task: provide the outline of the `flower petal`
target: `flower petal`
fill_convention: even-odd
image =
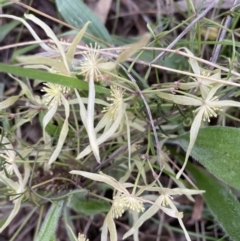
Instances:
[[[23,198],[23,196],[21,196],[14,200],[14,207],[11,212],[8,216],[7,219],[0,229],[0,233],[5,229],[17,214],[19,211],[21,206],[21,202]]]
[[[229,100],[224,100],[220,101],[217,101],[216,105],[218,106],[233,107],[240,107],[240,102]],[[215,106],[214,103],[213,106]]]
[[[162,92],[158,92],[157,94],[160,98],[172,101],[177,104],[185,105],[196,106],[200,106],[202,104],[201,100],[200,100],[196,97],[194,98],[182,95],[177,95],[164,93]]]
[[[98,147],[100,145],[108,139],[114,134],[121,123],[125,109],[126,108],[124,105],[124,107],[119,110],[121,110],[115,121],[113,123],[110,128],[99,137],[97,139],[97,143]],[[89,154],[92,150],[91,146],[89,145],[80,153],[79,154],[76,158],[76,159],[80,159]]]
[[[68,62],[68,66],[71,66],[77,46],[82,38],[84,34],[85,33],[87,28],[90,23],[91,22],[87,22],[83,27],[78,33],[75,37],[70,46],[66,54],[67,62]]]
[[[162,202],[164,197],[162,195],[160,196],[159,196],[153,205],[146,211],[141,215],[139,219],[135,222],[133,227],[127,232],[124,234],[123,239],[125,239],[136,232],[143,223],[154,215],[160,209],[161,205]]]
[[[94,77],[93,73],[91,73],[89,79],[89,92],[88,99],[87,114],[86,127],[91,148],[96,159],[99,164],[100,162],[100,158],[98,145],[100,145],[97,143],[96,134],[94,128],[94,114],[95,108],[94,110],[95,102],[95,92]]]
[[[47,141],[45,129],[47,125],[48,124],[55,114],[57,110],[58,106],[55,105],[51,107],[48,111],[44,117],[42,121],[43,129],[43,133],[45,143]]]
[[[1,102],[0,103],[0,110],[3,109],[5,109],[12,105],[19,99],[21,95],[15,95],[17,96],[12,96]]]
[[[67,63],[66,56],[62,45],[54,33],[48,25],[47,25],[42,21],[33,15],[31,14],[25,14],[24,16],[28,19],[32,20],[32,21],[38,25],[44,30],[48,37],[49,37],[53,40],[57,47],[60,52],[63,59],[63,61],[67,70],[69,71],[69,67]]]
[[[61,151],[68,133],[69,127],[69,125],[68,120],[70,111],[69,106],[69,104],[65,97],[62,95],[61,97],[63,105],[64,105],[65,113],[65,119],[61,130],[57,144],[57,145],[48,162],[45,168],[47,170],[49,170],[52,163],[56,160],[59,155],[59,154]]]
[[[196,140],[201,124],[203,115],[204,113],[205,107],[203,106],[202,108],[201,106],[196,116],[195,117],[193,122],[191,126],[190,133],[190,140],[186,155],[184,163],[182,167],[178,173],[177,172],[176,178],[179,179],[182,174],[182,173],[184,170],[191,152]]]
[[[39,44],[44,50],[48,51],[57,52],[52,49],[45,43],[41,40],[33,29],[24,19],[17,17],[13,15],[4,14],[0,14],[0,17],[4,17],[14,19],[19,21],[23,23],[28,29],[31,33],[34,38],[39,42]]]
[[[115,189],[121,192],[128,194],[128,192],[117,180],[112,177],[101,173],[102,174],[97,174],[83,171],[73,170],[68,173],[75,175],[80,175],[84,177],[88,178],[92,180],[105,183],[111,186]]]

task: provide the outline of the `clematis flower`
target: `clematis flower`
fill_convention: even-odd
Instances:
[[[94,126],[95,96],[95,87],[94,80],[98,78],[98,76],[102,74],[101,73],[99,68],[99,64],[101,61],[101,59],[98,54],[97,50],[98,46],[96,45],[95,44],[95,48],[91,48],[84,56],[84,61],[80,65],[79,67],[80,71],[80,75],[81,74],[85,76],[85,80],[88,81],[89,85],[89,89],[88,102],[87,111],[85,111],[85,107],[81,104],[80,104],[83,109],[81,113],[83,113],[84,110],[84,115],[80,117],[83,119],[87,118],[86,119],[85,124],[84,124],[88,134],[90,146],[91,146],[93,153],[98,163],[99,161],[100,163],[100,158],[98,145],[96,139],[96,134],[94,130]],[[78,96],[79,101],[81,101],[80,98],[79,93]]]
[[[135,234],[138,230],[141,225],[147,220],[153,216],[160,210],[167,214],[169,216],[174,217],[172,218],[177,218],[182,229],[184,231],[185,237],[187,241],[191,241],[191,240],[188,234],[182,221],[183,215],[183,213],[178,211],[176,206],[172,200],[173,200],[173,195],[183,195],[181,194],[190,195],[200,194],[204,192],[200,190],[182,189],[177,188],[173,189],[164,188],[160,187],[153,187],[149,186],[148,188],[144,187],[143,188],[143,189],[147,189],[149,191],[156,191],[160,193],[160,195],[159,196],[155,195],[156,199],[154,203],[144,212],[134,224],[132,228],[129,231],[124,234],[123,239],[125,239],[130,236]],[[143,200],[146,200],[148,196],[147,195],[142,197]],[[139,191],[142,192],[142,190]]]
[[[205,98],[203,97],[198,97],[193,95],[187,94],[183,92],[176,91],[184,95],[177,95],[158,92],[158,96],[163,99],[172,101],[177,104],[198,107],[192,112],[196,113],[190,129],[190,140],[185,159],[184,163],[182,167],[178,173],[176,177],[179,178],[184,170],[192,150],[198,134],[202,121],[206,121],[210,122],[210,117],[217,117],[217,112],[222,110],[222,107],[240,107],[240,103],[236,101],[228,100],[219,100],[217,96],[214,96],[219,88],[222,87],[222,84],[215,84],[209,91]]]
[[[143,201],[135,195],[133,190],[131,194],[127,189],[127,187],[133,187],[133,184],[125,183],[121,183],[130,176],[130,171],[119,181],[118,181],[112,177],[102,173],[98,174],[91,173],[83,171],[74,170],[69,173],[76,175],[80,175],[95,181],[102,182],[114,188],[114,194],[112,206],[110,210],[106,216],[103,224],[101,237],[101,241],[107,241],[108,230],[110,234],[110,241],[117,241],[117,234],[116,227],[114,222],[114,218],[118,218],[122,216],[123,213],[127,210],[132,210],[136,212],[140,212],[144,211]]]
[[[189,50],[186,48],[182,48],[180,49],[184,49],[190,57],[189,60],[188,61],[194,73],[195,74],[200,75],[203,77],[193,78],[194,82],[185,83],[181,83],[177,84],[180,89],[185,89],[185,90],[193,88],[200,89],[200,91],[202,98],[206,98],[207,95],[209,91],[214,85],[218,84],[208,79],[207,77],[210,77],[216,79],[221,79],[221,71],[217,69],[213,71],[206,70],[201,68],[198,63],[198,61],[191,57],[194,57],[193,53]]]
[[[65,111],[65,117],[64,121],[56,147],[51,156],[48,162],[45,166],[46,169],[49,169],[52,163],[56,160],[58,156],[61,151],[63,145],[68,133],[69,128],[68,125],[68,120],[70,112],[69,104],[64,94],[66,94],[71,90],[67,87],[50,83],[45,83],[45,87],[42,88],[42,92],[43,91],[47,93],[43,96],[43,100],[48,107],[49,109],[45,116],[44,117],[42,122],[43,124],[43,129],[44,131],[46,127],[50,120],[53,118],[57,111],[58,107],[62,105],[63,104]],[[48,142],[45,131],[44,132],[44,138],[46,144]]]
[[[176,89],[186,90],[195,89],[195,93],[199,90],[202,97],[205,99],[209,91],[214,85],[219,84],[211,80],[209,80],[209,78],[216,79],[221,79],[221,70],[217,69],[213,71],[207,70],[200,67],[197,60],[194,59],[194,56],[192,52],[186,48],[183,47],[179,49],[184,49],[187,53],[189,55],[189,59],[188,61],[192,69],[193,73],[201,76],[202,77],[191,78],[193,81],[185,83],[180,82],[182,81],[177,81],[173,83],[166,83],[162,84],[163,88],[172,88],[173,92]]]
[[[89,138],[90,140],[90,135],[93,134],[92,138],[95,138],[96,134],[97,133],[102,129],[104,128],[104,132],[92,143],[85,148],[77,157],[77,159],[80,159],[87,155],[92,151],[93,151],[94,155],[100,158],[99,155],[98,146],[103,143],[112,136],[120,125],[122,120],[123,119],[126,108],[126,104],[124,104],[123,97],[123,92],[120,88],[115,86],[111,86],[111,95],[112,96],[107,99],[112,101],[112,104],[105,108],[104,109],[105,114],[104,115],[94,130],[93,126],[92,125],[92,132],[88,132]],[[80,106],[80,114],[83,121],[84,125],[88,127],[87,121],[89,121],[90,120],[85,120],[87,115],[85,107],[80,97],[79,92],[78,94],[77,91],[75,92],[78,98]],[[92,100],[88,100],[88,104],[89,106],[89,102]]]
[[[25,56],[21,56],[17,58],[19,62],[25,63],[25,67],[32,68],[38,68],[36,69],[42,68],[54,73],[59,73],[63,75],[69,76],[73,75],[72,74],[71,70],[75,60],[74,56],[77,46],[85,32],[89,23],[88,21],[84,26],[78,33],[69,47],[65,47],[59,40],[49,26],[35,16],[31,14],[25,14],[24,16],[28,19],[32,21],[44,30],[48,37],[53,41],[55,45],[47,45],[46,43],[42,42],[36,33],[32,28],[26,21],[21,18],[10,15],[1,15],[2,17],[6,17],[15,19],[22,22],[29,30],[34,38],[38,41],[40,41],[40,45],[46,52],[48,56],[47,57],[42,54]],[[57,56],[53,58],[52,55]]]
[[[168,215],[172,217],[177,218],[185,234],[186,240],[191,241],[182,221],[183,215],[182,213],[178,211],[172,199],[172,195],[191,195],[200,194],[204,192],[200,190],[183,189],[179,188],[171,189],[159,187],[155,186],[155,181],[149,185],[142,187],[132,183],[126,182],[130,175],[132,170],[128,170],[126,174],[118,181],[114,178],[103,173],[97,174],[87,172],[83,171],[74,170],[69,173],[76,175],[80,175],[95,181],[104,183],[114,188],[114,192],[112,205],[108,213],[105,218],[102,229],[101,237],[101,241],[107,241],[108,231],[109,231],[111,241],[117,241],[117,233],[115,224],[114,219],[122,216],[125,211],[129,211],[129,213],[133,213],[135,222],[132,228],[124,235],[123,240],[131,235],[137,236],[138,230],[141,225],[148,219],[152,217],[159,209],[166,213]],[[159,193],[156,195],[143,195],[143,191],[149,191]],[[151,205],[146,212],[145,210],[144,203],[147,203]],[[129,188],[133,189],[131,193],[127,190]],[[139,213],[143,214],[137,219]],[[153,201],[150,199],[156,199]]]
[[[25,67],[32,68],[42,68],[47,70],[50,72],[59,73],[63,75],[70,76],[75,73],[71,72],[74,61],[74,56],[77,46],[85,32],[89,23],[90,22],[86,23],[76,36],[73,41],[71,45],[67,48],[65,48],[54,33],[49,26],[35,16],[31,14],[24,14],[27,19],[32,21],[44,30],[48,37],[53,41],[55,45],[48,45],[42,42],[36,33],[32,28],[24,19],[11,15],[2,14],[1,17],[11,18],[22,22],[28,29],[36,40],[40,42],[40,46],[47,52],[49,56],[36,55],[24,56],[19,56],[17,60],[25,64]],[[46,93],[43,98],[43,103],[48,107],[48,111],[43,119],[43,132],[45,143],[50,142],[47,139],[47,134],[45,131],[46,126],[54,116],[57,111],[59,106],[63,105],[65,112],[65,117],[64,121],[56,147],[45,166],[46,169],[49,169],[51,165],[57,158],[61,150],[68,133],[68,120],[70,111],[69,108],[69,104],[65,96],[69,93],[70,89],[64,86],[59,85],[50,83],[45,83],[45,87],[42,88],[42,91]],[[60,57],[51,57],[53,54]],[[2,103],[5,105],[7,103]]]

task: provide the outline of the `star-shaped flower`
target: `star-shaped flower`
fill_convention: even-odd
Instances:
[[[229,100],[220,100],[215,95],[218,89],[224,85],[220,84],[216,84],[209,90],[205,98],[203,97],[199,97],[182,92],[176,91],[184,95],[177,95],[160,92],[158,92],[158,96],[163,99],[172,101],[177,104],[190,106],[194,106],[198,107],[194,110],[195,116],[191,126],[190,133],[190,142],[187,151],[184,164],[180,171],[178,172],[177,177],[178,178],[180,177],[187,163],[188,159],[190,155],[197,137],[202,121],[206,121],[210,122],[210,117],[217,117],[217,112],[222,110],[222,107],[240,107],[240,102]]]

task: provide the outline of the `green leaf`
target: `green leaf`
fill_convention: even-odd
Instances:
[[[218,223],[230,238],[235,241],[240,241],[240,230],[239,226],[240,214],[240,204],[227,187],[208,173],[207,171],[200,167],[197,167],[189,163],[187,166],[187,168],[196,181],[198,188],[207,191],[203,195],[205,201],[212,212]]]
[[[77,212],[78,212],[82,213],[86,215],[93,215],[104,212],[108,212],[110,208],[108,203],[104,201],[100,201],[95,199],[89,198],[84,198],[80,196],[77,193],[73,195],[71,201],[70,201],[68,206],[72,208]]]
[[[67,23],[79,29],[81,29],[89,20],[91,23],[88,27],[88,28],[87,32],[93,35],[101,40],[103,40],[110,44],[112,43],[112,39],[107,30],[96,15],[80,0],[56,0],[57,8],[59,12]]]
[[[54,204],[53,203],[49,210],[42,225],[41,229],[36,239],[36,241],[50,241],[55,240],[54,237],[58,222],[59,219],[61,215],[61,211],[63,206],[63,201],[61,201]]]
[[[218,178],[229,185],[237,189],[240,189],[240,150],[240,129],[229,127],[220,127],[211,127],[201,128],[198,134],[197,140],[191,153],[191,156],[197,160],[210,172]],[[189,135],[188,133],[181,136],[179,140],[182,147],[186,150],[189,144]]]
[[[51,136],[57,139],[59,138],[61,130],[61,127],[51,123],[48,123],[48,124],[45,129],[46,132]],[[68,137],[76,137],[76,133],[74,133],[74,131],[70,129],[68,135]]]
[[[0,71],[4,73],[9,73],[18,76],[41,80],[47,82],[49,82],[66,86],[73,88],[76,88],[82,90],[88,90],[88,83],[74,77],[70,77],[57,74],[50,73],[38,70],[32,69],[28,69],[26,68],[9,65],[4,64],[0,63]],[[109,90],[103,87],[95,85],[95,89],[97,93],[102,93],[109,94]]]
[[[11,21],[11,22],[6,24],[2,26],[0,26],[0,42],[4,39],[9,32],[13,30],[16,26],[20,24],[20,22],[18,21]]]

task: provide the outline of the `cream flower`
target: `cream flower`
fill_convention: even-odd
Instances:
[[[186,165],[197,137],[201,124],[202,120],[210,121],[210,117],[217,117],[217,111],[222,110],[222,107],[240,107],[240,102],[229,100],[219,100],[217,96],[214,96],[217,91],[223,84],[217,84],[212,87],[208,92],[205,98],[201,97],[197,97],[193,95],[187,94],[183,92],[176,91],[184,95],[176,95],[158,92],[158,96],[163,99],[172,101],[177,104],[185,105],[190,106],[194,106],[199,107],[194,110],[195,116],[191,126],[190,133],[190,140],[185,159],[185,161],[181,169],[176,176],[178,179],[181,175]]]
[[[52,163],[56,160],[58,156],[61,151],[68,133],[69,128],[68,124],[68,120],[70,112],[69,104],[65,96],[66,95],[67,95],[70,90],[68,87],[50,83],[45,83],[45,87],[42,88],[42,92],[43,91],[47,93],[43,96],[43,102],[45,102],[45,105],[48,105],[48,111],[44,117],[42,122],[43,126],[43,131],[44,129],[43,135],[45,143],[48,143],[47,132],[46,134],[45,129],[47,125],[54,116],[56,114],[58,107],[62,105],[63,104],[65,112],[65,117],[64,121],[56,147],[47,163],[45,165],[45,169],[50,169]]]
[[[125,206],[121,199],[122,198],[117,197],[113,197],[113,202],[112,207],[111,209],[113,218],[116,218],[117,219],[122,216],[122,215],[125,211]]]
[[[112,96],[107,99],[113,102],[108,107],[103,110],[105,113],[101,120],[100,120],[98,124],[94,129],[90,129],[89,125],[90,119],[85,120],[87,115],[87,112],[83,103],[80,97],[79,93],[75,92],[78,98],[80,106],[80,112],[81,118],[83,121],[84,125],[88,131],[89,138],[89,140],[91,136],[94,140],[94,138],[98,132],[104,128],[103,132],[94,142],[89,144],[82,152],[81,151],[77,157],[77,159],[83,158],[84,157],[93,151],[94,155],[100,158],[96,153],[99,153],[98,148],[99,144],[100,145],[110,138],[117,130],[120,125],[125,113],[126,107],[123,100],[123,92],[120,88],[115,86],[111,86],[111,95]],[[88,105],[94,100],[88,100]],[[94,152],[95,149],[95,154]]]
[[[102,112],[105,113],[105,112],[108,113],[109,119],[115,121],[117,117],[119,114],[123,105],[123,95],[124,91],[120,88],[118,86],[112,85],[110,86],[111,92],[110,90],[111,96],[112,97],[107,97],[107,100],[112,102],[109,106],[104,108]]]
[[[149,185],[141,187],[131,183],[125,182],[129,177],[132,171],[129,171],[118,181],[112,177],[102,173],[98,174],[81,171],[74,170],[69,173],[76,175],[80,175],[84,177],[95,181],[104,183],[113,187],[116,194],[113,199],[112,207],[106,216],[102,229],[101,241],[106,241],[108,237],[108,231],[110,232],[110,241],[117,241],[117,234],[116,227],[114,222],[114,218],[120,218],[126,209],[131,213],[137,214],[142,213],[142,214],[134,223],[133,227],[124,235],[123,239],[124,239],[133,234],[136,235],[140,226],[148,219],[152,217],[160,209],[168,215],[172,217],[177,218],[181,226],[184,231],[186,239],[189,241],[191,241],[182,221],[183,213],[178,211],[173,201],[172,195],[191,195],[200,194],[204,192],[200,190],[182,189],[179,188],[171,189],[159,187],[155,187],[155,182]],[[157,192],[159,195],[141,195],[146,191]],[[147,203],[151,205],[144,213],[144,207],[143,203]],[[154,196],[155,202],[150,200],[149,196]],[[132,189],[131,194],[128,190],[128,187]]]
[[[97,79],[97,76],[101,75],[101,72],[99,68],[99,63],[103,62],[102,61],[102,60],[99,56],[98,50],[101,48],[95,43],[95,45],[93,48],[91,43],[89,51],[85,52],[82,53],[83,57],[83,59],[80,63],[79,67],[75,67],[75,71],[80,70],[80,73],[78,74],[84,75],[86,79],[87,82],[88,80],[88,76],[89,78],[91,74],[92,75]]]
[[[206,98],[207,95],[210,90],[213,86],[217,84],[218,86],[218,83],[212,81],[207,78],[208,77],[210,77],[214,79],[221,79],[221,71],[217,69],[213,71],[206,70],[201,68],[196,60],[193,58],[194,56],[192,52],[186,48],[182,48],[180,49],[184,49],[190,57],[188,61],[194,73],[195,74],[200,75],[203,77],[193,78],[194,82],[185,83],[181,83],[177,84],[177,88],[178,87],[181,89],[185,89],[185,90],[193,88],[200,89],[200,91],[202,98]]]
[[[149,186],[148,188],[144,187],[143,188],[143,189],[147,189],[149,191],[156,191],[160,193],[160,194],[156,199],[154,203],[144,212],[134,224],[132,228],[127,232],[124,234],[123,239],[124,239],[136,233],[141,225],[147,220],[157,213],[160,209],[161,210],[169,216],[173,217],[178,219],[180,225],[184,232],[187,241],[191,241],[191,240],[188,234],[182,221],[183,215],[183,213],[178,211],[176,206],[172,200],[173,200],[172,196],[175,195],[179,195],[183,194],[188,195],[200,194],[204,192],[204,191],[199,190],[183,189],[175,188],[177,189],[170,189],[159,187],[153,187]],[[146,200],[147,196],[147,194],[145,198],[144,195],[141,199]]]
[[[125,210],[130,210],[128,209],[138,212],[143,212],[145,209],[142,201],[137,197],[133,195],[127,195],[123,193],[121,193],[121,194],[114,197],[113,198],[113,203],[112,208],[113,216],[114,218],[118,218],[121,217]]]
[[[126,187],[124,186],[128,186],[132,187],[135,185],[131,185],[124,183],[122,183],[118,181],[112,177],[102,173],[101,174],[97,174],[81,171],[74,170],[69,173],[76,175],[80,175],[95,181],[102,182],[114,188],[114,192],[117,192],[113,199],[112,207],[106,216],[104,223],[102,228],[101,241],[105,241],[107,240],[108,232],[109,230],[110,236],[110,240],[113,241],[117,241],[117,234],[116,227],[114,222],[114,218],[118,218],[121,217],[125,210],[133,210],[136,212],[140,212],[144,211],[144,208],[142,200],[135,195],[134,194],[130,194]],[[130,173],[129,171],[125,177],[123,178],[127,178]]]
[[[66,95],[69,93],[70,89],[69,87],[64,86],[56,84],[50,83],[44,83],[45,87],[43,87],[41,91],[44,92],[46,92],[43,97],[43,101],[45,102],[45,105],[47,105],[49,109],[54,106],[61,106],[62,104],[62,97],[63,99],[65,94]]]

